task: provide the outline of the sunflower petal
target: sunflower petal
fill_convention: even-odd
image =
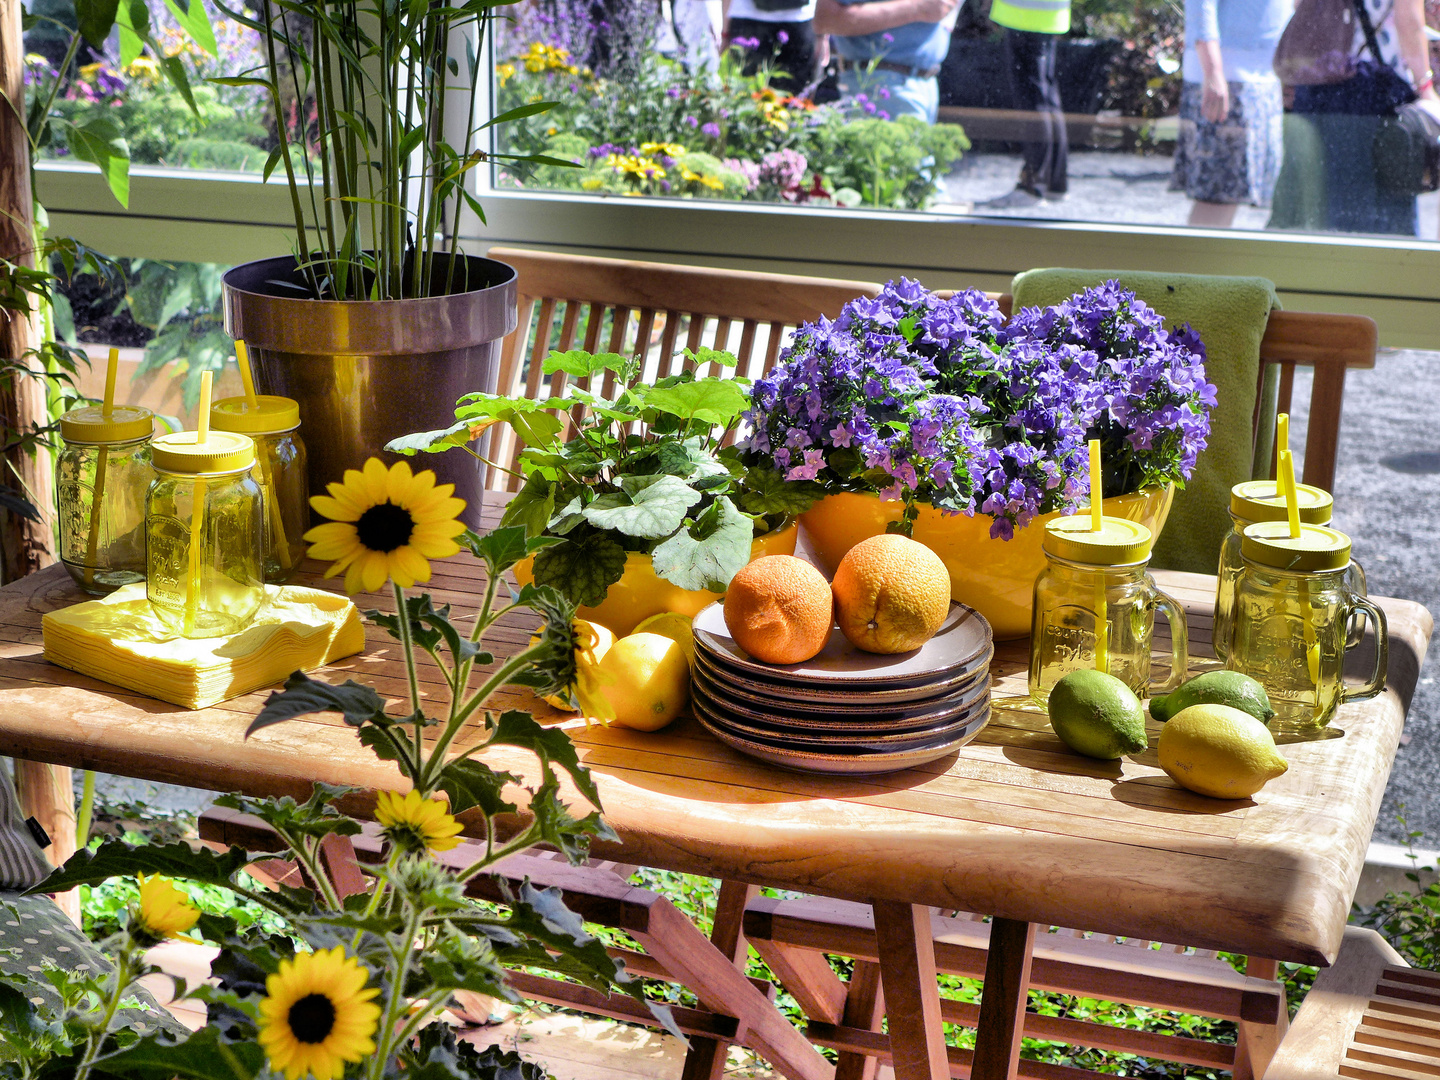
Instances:
[[[350,500],[343,500],[328,496],[317,495],[310,498],[310,504],[313,510],[334,522],[353,522],[359,519],[361,513]]]

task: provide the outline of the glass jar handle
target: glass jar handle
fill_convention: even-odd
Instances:
[[[1374,628],[1376,641],[1376,664],[1370,682],[1356,690],[1341,684],[1341,702],[1365,700],[1378,696],[1385,688],[1388,663],[1388,630],[1386,617],[1383,611],[1366,597],[1352,596],[1351,601],[1354,607],[1363,613]]]
[[[1163,686],[1151,688],[1151,695],[1167,694],[1177,688],[1187,678],[1188,656],[1188,634],[1186,613],[1179,603],[1157,588],[1147,574],[1147,582],[1150,586],[1155,605],[1163,611],[1170,627],[1171,635],[1171,676]]]
[[[1367,581],[1362,567],[1356,562],[1352,560],[1346,570],[1344,576],[1346,589],[1354,596],[1363,598],[1368,595]],[[1355,618],[1352,612],[1352,617],[1348,621],[1345,647],[1349,649],[1358,645],[1363,636],[1365,618]]]

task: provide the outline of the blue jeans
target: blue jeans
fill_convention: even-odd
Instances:
[[[937,78],[916,78],[897,72],[879,69],[869,72],[847,68],[839,77],[842,105],[852,105],[862,93],[876,108],[875,117],[885,112],[891,120],[907,115],[934,125],[938,116],[939,95]]]

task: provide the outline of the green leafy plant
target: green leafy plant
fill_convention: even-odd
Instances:
[[[1434,866],[1421,867],[1419,858],[1414,849],[1414,842],[1424,835],[1421,830],[1407,832],[1405,842],[1412,869],[1405,874],[1415,890],[1389,891],[1371,908],[1357,908],[1351,921],[1376,930],[1413,966],[1435,970],[1440,967],[1440,882],[1433,881],[1422,887],[1420,871],[1432,876],[1436,870]],[[1399,822],[1402,829],[1407,825],[1405,818],[1400,815]]]
[[[343,497],[360,517],[342,518],[311,531],[318,557],[338,559],[333,571],[363,564],[391,577],[395,612],[366,614],[400,644],[409,689],[398,716],[374,688],[351,681],[336,685],[296,673],[272,695],[249,728],[249,733],[316,712],[337,712],[382,761],[393,763],[407,792],[380,792],[373,813],[386,839],[382,862],[364,868],[365,887],[346,895],[326,853],[361,831],[342,807],[361,797],[356,789],[318,784],[307,801],[220,796],[218,804],[262,819],[275,834],[278,857],[295,861],[305,886],[259,889],[241,874],[252,854],[232,846],[226,852],[192,848],[188,843],[136,845],[102,838],[33,890],[92,889],[137,874],[143,877],[124,928],[106,942],[115,971],[101,974],[48,968],[20,979],[0,1007],[16,1012],[16,1024],[47,1036],[20,1043],[15,1076],[249,1078],[284,1073],[380,1078],[526,1077],[543,1074],[495,1051],[475,1054],[432,1022],[459,990],[518,1000],[505,981],[516,966],[557,973],[606,993],[618,989],[645,1001],[641,983],[628,977],[553,889],[497,886],[509,903],[485,906],[466,897],[466,884],[500,861],[544,841],[576,862],[584,858],[591,838],[615,836],[600,818],[597,788],[563,730],[541,728],[527,712],[495,709],[492,697],[508,685],[527,685],[541,694],[565,691],[578,678],[573,608],[556,590],[531,584],[515,594],[503,576],[550,541],[528,537],[520,526],[476,536],[452,518],[464,506],[434,489],[433,475],[371,461],[353,485],[331,485],[332,499],[316,501],[318,510]],[[219,984],[176,988],[208,1004],[209,1024],[186,1039],[163,1031],[140,1036],[118,1017],[150,969],[144,950],[169,935],[192,934],[221,947],[211,972]],[[413,579],[419,562],[464,548],[484,564],[488,586],[473,618],[462,621],[427,593],[410,596],[399,582]],[[528,609],[545,620],[534,644],[499,663],[483,649],[485,633],[509,612]],[[213,914],[193,905],[191,889],[226,889],[262,911]],[[503,746],[525,749],[538,761],[529,779],[490,768],[484,753]],[[24,994],[26,979],[42,980],[60,990],[61,1005],[46,1007]],[[428,655],[445,687],[422,699],[418,655]],[[577,817],[561,798],[561,775],[596,809]],[[483,842],[457,851],[462,813]],[[364,493],[372,481],[389,493],[382,502]],[[346,576],[356,587],[371,581],[371,571]],[[652,1006],[659,1021],[674,1031],[667,1010]],[[510,800],[529,781],[527,806]],[[403,523],[408,543],[387,540]]]
[[[469,264],[458,253],[459,229],[450,229],[448,253],[443,233],[447,216],[466,204],[484,221],[484,212],[467,187],[469,172],[494,158],[539,161],[535,155],[491,154],[476,141],[491,126],[547,111],[550,101],[529,102],[477,125],[476,96],[495,8],[516,0],[466,0],[455,4],[394,3],[383,0],[341,0],[320,4],[299,0],[260,0],[258,17],[216,2],[231,19],[262,34],[265,50],[263,74],[244,73],[210,80],[229,87],[259,87],[270,97],[278,141],[263,169],[266,180],[281,165],[291,191],[298,268],[312,297],[329,299],[370,300],[435,296],[477,287],[464,278]],[[465,42],[464,58],[448,54],[452,42]],[[463,135],[458,146],[446,135],[458,122]],[[299,131],[289,131],[290,110],[298,112]],[[291,155],[295,141],[308,152]]]
[[[455,426],[395,440],[386,447],[395,453],[438,452],[465,446],[494,423],[507,423],[524,446],[518,458],[525,483],[507,507],[501,525],[524,527],[527,536],[550,541],[534,555],[535,582],[551,586],[580,606],[596,606],[622,576],[629,551],[651,555],[657,574],[683,589],[720,591],[749,559],[754,537],[776,528],[786,515],[801,512],[821,493],[818,484],[784,481],[772,468],[743,466],[736,451],[723,447],[749,403],[748,381],[687,371],[648,383],[641,382],[641,361],[615,354],[578,351],[552,352],[543,362],[544,374],[563,373],[572,380],[564,396],[538,400],[481,393],[467,395],[457,404]],[[684,353],[693,368],[735,366],[732,354],[701,349]],[[615,381],[615,397],[599,396],[573,381]],[[568,439],[562,413],[583,408],[584,416]]]

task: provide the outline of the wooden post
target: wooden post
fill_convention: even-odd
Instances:
[[[0,0],[0,171],[0,256],[28,267],[35,266],[34,206],[30,170],[30,150],[24,124],[24,54],[21,0]],[[51,461],[47,452],[30,456],[17,449],[4,454],[0,466],[0,481],[23,491],[39,509],[43,519],[35,523],[0,510],[0,576],[8,583],[54,562]],[[23,814],[35,817],[53,840],[48,855],[59,866],[75,851],[75,816],[71,768],[16,760],[15,776]],[[27,431],[47,419],[43,382],[33,379],[0,380],[0,421],[9,432]],[[0,359],[15,360],[41,344],[39,312],[28,318],[0,310]],[[62,907],[79,923],[79,893],[74,890],[58,898]]]
[[[943,1031],[930,908],[891,901],[874,901],[872,905],[882,986],[887,1013],[893,1067],[897,1080],[948,1080],[950,1072]]]

